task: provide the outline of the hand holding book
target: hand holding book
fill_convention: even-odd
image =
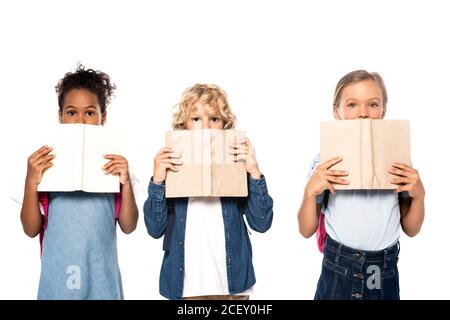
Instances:
[[[407,191],[410,197],[413,198],[423,199],[425,196],[425,191],[418,172],[417,170],[405,164],[399,163],[393,163],[391,168],[387,171],[397,177],[390,180],[391,183],[399,186],[395,191],[398,193],[402,192]]]
[[[249,139],[246,138],[238,142],[232,143],[229,147],[229,153],[235,156],[235,160],[236,162],[240,161],[244,161],[246,165],[246,170],[250,175],[254,179],[260,179],[261,175],[256,158],[255,151]]]
[[[305,188],[306,192],[309,196],[317,196],[326,190],[330,190],[330,191],[334,196],[336,193],[333,183],[341,185],[348,185],[349,181],[341,177],[348,177],[348,172],[343,170],[333,170],[330,168],[343,160],[343,157],[336,157],[325,162],[318,166],[314,172]]]
[[[30,156],[28,159],[27,173],[26,180],[26,185],[29,186],[35,187],[36,189],[42,178],[44,171],[53,166],[52,160],[55,158],[55,155],[49,154],[54,148],[44,145]]]
[[[109,162],[102,167],[102,168],[107,176],[107,174],[117,175],[119,176],[120,182],[123,185],[131,183],[130,175],[129,174],[128,163],[127,159],[120,155],[108,154],[109,155],[104,155],[104,158],[110,160]]]
[[[154,165],[153,182],[157,184],[163,183],[166,179],[167,173],[167,169],[175,172],[179,171],[178,166],[182,165],[182,161],[180,159],[181,156],[179,154],[175,153],[173,149],[168,147],[163,147],[157,154],[154,159]]]

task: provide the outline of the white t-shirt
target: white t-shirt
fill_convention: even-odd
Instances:
[[[229,295],[227,276],[226,255],[225,234],[221,203],[219,197],[206,198],[196,197],[191,197],[188,201],[185,235],[185,261],[184,284],[183,297],[210,295]],[[252,290],[247,290],[244,294],[249,294]]]
[[[336,190],[336,195],[329,194],[327,205],[325,212],[325,228],[328,235],[334,240],[348,247],[361,250],[374,251],[382,250],[389,247],[398,241],[400,234],[400,211],[398,198],[398,194],[391,190]],[[320,162],[320,155],[317,155],[314,159],[309,171],[310,178]],[[323,202],[324,194],[317,197],[318,204]],[[401,197],[407,197],[408,193],[402,193]]]

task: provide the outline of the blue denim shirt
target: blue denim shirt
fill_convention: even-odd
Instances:
[[[264,176],[257,180],[248,176],[248,188],[249,192],[247,198],[229,197],[222,197],[221,201],[225,232],[226,256],[228,287],[230,294],[240,293],[252,287],[256,282],[252,260],[252,250],[247,227],[242,216],[246,215],[247,224],[255,231],[264,232],[271,227],[273,215],[273,201],[268,192]],[[154,184],[151,180],[148,187],[148,197],[144,205],[144,219],[148,233],[155,238],[159,238],[164,235],[163,247],[164,255],[160,275],[160,294],[169,299],[179,299],[183,298],[184,272],[184,247],[186,220],[188,198],[165,198],[165,185]]]

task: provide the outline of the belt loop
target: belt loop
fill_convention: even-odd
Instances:
[[[388,249],[385,249],[384,252],[384,258],[383,269],[386,269],[387,268],[388,254]]]
[[[339,243],[336,253],[335,261],[336,265],[339,261],[341,250],[343,245]]]

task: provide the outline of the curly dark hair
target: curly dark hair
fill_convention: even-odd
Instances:
[[[68,92],[73,89],[84,89],[88,90],[97,96],[100,107],[102,113],[106,111],[106,109],[111,100],[111,98],[116,87],[111,81],[109,76],[105,73],[100,71],[95,71],[92,69],[86,69],[82,64],[78,64],[76,71],[66,73],[64,77],[60,80],[55,88],[58,95],[59,110],[62,111],[65,97]]]

